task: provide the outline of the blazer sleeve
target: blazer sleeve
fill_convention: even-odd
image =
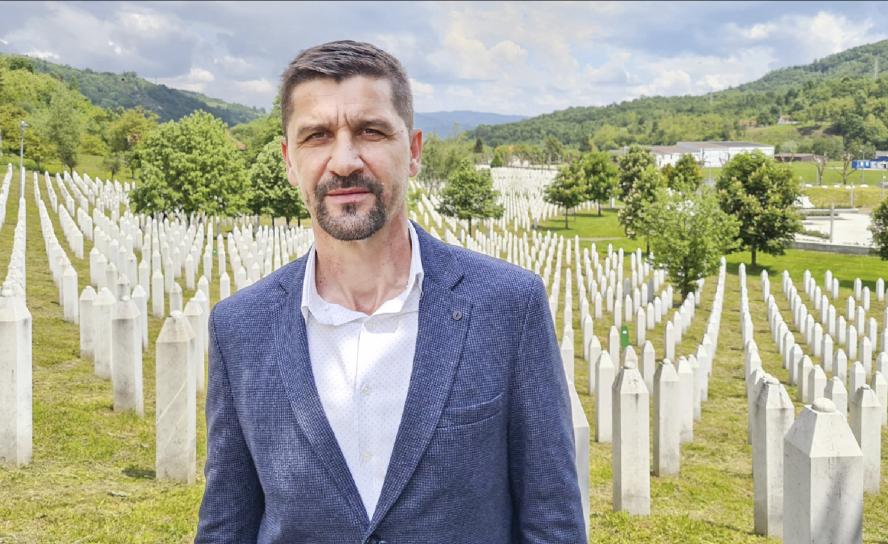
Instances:
[[[529,544],[553,543],[574,544],[587,543],[576,470],[573,427],[566,379],[543,281],[535,275],[529,290],[517,358],[510,386],[509,439],[509,469],[514,512],[513,531],[516,543]]]
[[[198,530],[195,543],[256,542],[257,536],[264,511],[264,497],[255,467],[244,437],[237,414],[227,371],[216,333],[214,308],[209,321],[210,344],[209,359],[209,373],[206,406],[207,430],[207,458],[205,466],[206,487],[199,513]]]

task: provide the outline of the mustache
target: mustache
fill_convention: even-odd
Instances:
[[[355,188],[360,188],[365,189],[380,198],[383,192],[383,185],[376,180],[360,173],[354,173],[347,176],[339,176],[335,175],[319,183],[315,189],[315,197],[319,201],[330,192],[335,190]]]

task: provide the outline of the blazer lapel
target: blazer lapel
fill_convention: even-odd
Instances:
[[[419,239],[425,276],[419,309],[419,320],[414,362],[404,410],[381,494],[366,534],[371,533],[396,501],[414,472],[432,437],[445,404],[448,399],[470,321],[471,304],[454,294],[452,290],[462,277],[447,246],[415,226]]]
[[[277,361],[286,393],[298,424],[310,443],[316,455],[326,468],[342,494],[363,526],[367,526],[369,519],[358,491],[325,413],[315,384],[309,356],[306,327],[301,311],[301,289],[305,272],[306,256],[292,263],[293,273],[282,275],[280,283],[288,293],[279,306],[275,329],[275,341],[278,351]]]

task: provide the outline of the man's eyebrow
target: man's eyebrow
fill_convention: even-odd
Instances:
[[[300,138],[305,135],[313,133],[319,131],[325,131],[329,130],[328,126],[323,123],[315,123],[307,125],[297,128],[297,138]]]
[[[387,132],[395,132],[395,127],[390,122],[383,118],[373,117],[369,117],[367,118],[357,118],[352,123],[356,128],[377,127]]]

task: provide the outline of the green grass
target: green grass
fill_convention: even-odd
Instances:
[[[46,261],[33,191],[28,184],[28,304],[34,320],[34,456],[32,464],[23,468],[0,468],[0,543],[87,542],[186,542],[192,540],[203,486],[202,466],[205,456],[204,397],[198,396],[198,480],[194,486],[154,481],[154,341],[161,321],[150,319],[151,348],[144,354],[145,418],[116,413],[111,408],[111,384],[93,375],[92,364],[78,357],[78,326],[64,322]],[[681,474],[678,478],[652,478],[652,516],[632,517],[611,511],[611,445],[590,443],[591,516],[589,541],[627,543],[752,543],[775,542],[753,535],[751,449],[746,443],[746,410],[739,329],[739,285],[736,267],[750,258],[744,253],[730,255],[720,335],[708,401],[704,406],[702,420],[695,425],[695,442],[683,446]],[[853,279],[859,276],[872,288],[877,277],[888,277],[888,264],[875,258],[789,250],[785,256],[759,255],[760,265],[770,271],[773,294],[785,313],[789,308],[780,291],[780,272],[790,270],[798,288],[806,267],[820,281],[828,267],[841,279],[841,301],[849,295]],[[579,235],[585,248],[594,241],[602,254],[609,243],[629,251],[643,243],[625,239],[613,211],[605,210],[601,218],[592,210],[571,217],[567,231],[560,217],[544,223],[541,227],[569,237]],[[787,382],[768,330],[758,279],[759,269],[748,269],[748,287],[758,343],[766,369]],[[888,542],[888,493],[865,497],[865,543]],[[594,433],[594,401],[587,388],[588,368],[582,357],[582,335],[578,313],[574,311],[576,388]],[[702,338],[716,288],[716,277],[708,278],[697,315],[677,352],[688,355]],[[4,227],[0,232],[0,271],[4,271],[11,247],[18,196],[18,184],[13,184]],[[606,349],[610,318],[606,317],[595,322],[595,332]],[[658,353],[662,354],[663,324],[647,334]],[[87,262],[75,260],[69,251],[83,286],[88,275]],[[874,301],[869,314],[880,319],[885,305]],[[888,465],[888,443],[883,442],[883,466]],[[562,314],[560,307],[555,317],[560,337]],[[211,283],[211,300],[217,300],[216,284]],[[579,308],[579,294],[574,285],[574,307]],[[62,235],[56,222],[56,236]]]

